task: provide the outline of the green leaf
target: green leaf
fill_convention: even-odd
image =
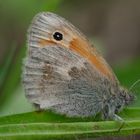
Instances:
[[[51,139],[76,139],[82,137],[82,138],[93,137],[98,137],[110,135],[113,136],[118,136],[125,135],[136,134],[140,133],[140,108],[128,108],[123,111],[123,112],[119,114],[124,120],[124,122],[106,121],[99,121],[98,118],[69,118],[65,116],[58,115],[48,111],[40,112],[33,112],[2,117],[0,119],[0,139],[12,140],[21,139],[39,140],[40,139],[44,140]]]

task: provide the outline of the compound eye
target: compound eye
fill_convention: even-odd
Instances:
[[[58,41],[61,41],[63,38],[63,34],[59,32],[56,32],[53,34],[53,38]]]

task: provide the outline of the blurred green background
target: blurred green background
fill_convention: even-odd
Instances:
[[[86,1],[76,0],[67,1],[61,0],[29,0],[31,1],[23,0],[7,0],[3,1],[1,0],[0,3],[0,70],[0,116],[19,113],[26,112],[30,111],[34,109],[30,103],[25,99],[24,92],[21,82],[22,63],[25,56],[26,48],[26,40],[27,30],[34,15],[42,11],[51,11],[56,13],[66,18],[86,34],[91,41],[102,53],[108,62],[112,67],[117,76],[121,83],[123,85],[129,89],[140,77],[140,11],[140,7],[139,9],[140,2],[135,0],[134,1],[128,0],[119,1],[111,0],[90,0]],[[133,105],[134,106],[140,106],[140,82],[131,90],[137,95],[137,99]]]

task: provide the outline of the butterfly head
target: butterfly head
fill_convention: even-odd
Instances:
[[[128,90],[123,87],[120,87],[120,95],[119,93],[120,97],[122,97],[124,99],[124,103],[125,105],[129,105],[134,99],[135,101],[135,97],[134,94],[129,92]]]

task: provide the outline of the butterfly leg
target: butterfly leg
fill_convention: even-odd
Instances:
[[[123,127],[125,123],[123,119],[121,117],[114,113],[115,111],[115,110],[112,106],[110,107],[111,106],[106,106],[103,111],[102,116],[104,120],[110,120],[110,119],[115,121],[119,124],[119,128],[118,128],[117,132],[121,132],[120,131]]]
[[[121,132],[120,131],[123,127],[125,125],[125,121],[119,116],[115,114],[114,113],[113,120],[120,124],[120,126],[117,131],[117,132]]]
[[[119,121],[123,122],[124,121],[121,117],[116,114],[114,114],[112,118],[114,121]]]
[[[116,121],[122,121],[120,122],[124,121],[121,117],[116,114],[115,113],[115,109],[116,107],[112,105],[108,104],[104,107],[102,114],[103,116],[104,121],[105,120],[111,120],[109,119]]]

